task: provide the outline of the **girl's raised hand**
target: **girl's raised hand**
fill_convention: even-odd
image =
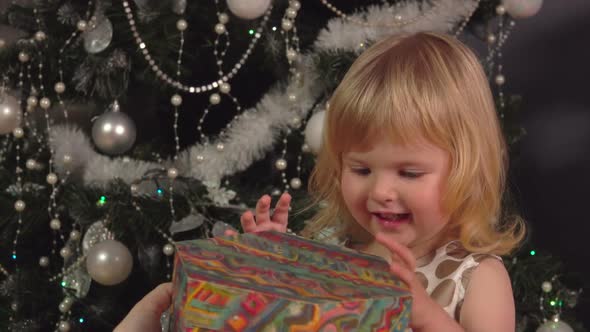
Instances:
[[[272,214],[270,210],[271,202],[271,197],[268,195],[263,195],[258,201],[256,206],[255,215],[250,211],[247,211],[242,214],[240,219],[242,227],[245,233],[259,232],[272,230],[280,232],[287,232],[288,216],[291,199],[291,196],[287,193],[283,193],[279,199]],[[232,235],[236,232],[226,230],[225,235]]]
[[[450,317],[439,304],[434,301],[428,294],[425,289],[416,276],[415,272],[416,268],[416,260],[410,249],[391,238],[378,233],[374,238],[392,253],[392,261],[390,264],[390,271],[408,285],[413,298],[410,321],[410,325],[415,332],[420,331],[430,331],[432,327],[437,328],[437,321],[441,319],[448,322]]]

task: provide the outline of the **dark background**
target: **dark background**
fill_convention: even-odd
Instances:
[[[532,18],[518,20],[512,34],[503,50],[503,55],[506,80],[505,91],[510,94],[520,94],[523,98],[522,123],[527,133],[520,145],[522,159],[514,169],[515,179],[512,185],[520,198],[523,215],[529,222],[533,242],[542,254],[545,250],[562,259],[568,271],[577,275],[584,285],[588,286],[590,278],[590,217],[588,210],[590,203],[590,81],[590,0],[554,0],[545,2],[540,12]],[[586,300],[577,307],[579,319],[583,320],[586,328],[590,327],[590,303]],[[589,298],[590,289],[586,289],[585,299]]]

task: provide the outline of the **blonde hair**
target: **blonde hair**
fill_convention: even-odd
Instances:
[[[325,119],[322,147],[310,180],[310,190],[316,203],[325,202],[327,206],[319,211],[312,221],[303,231],[303,236],[313,236],[327,227],[337,230],[335,236],[369,236],[353,219],[346,207],[340,191],[340,180],[342,169],[341,155],[356,146],[365,145],[384,135],[401,144],[411,143],[423,138],[448,152],[450,157],[450,172],[442,197],[441,204],[450,221],[446,228],[449,235],[459,239],[467,250],[502,255],[508,253],[518,245],[525,235],[525,223],[518,217],[503,220],[501,212],[508,160],[506,148],[487,78],[475,54],[455,38],[438,33],[422,32],[415,34],[391,37],[376,43],[358,57],[332,95]]]

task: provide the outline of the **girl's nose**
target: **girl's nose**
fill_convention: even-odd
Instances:
[[[387,203],[392,202],[398,199],[398,194],[391,182],[386,180],[378,180],[374,182],[370,192],[370,198],[377,202],[382,203]]]

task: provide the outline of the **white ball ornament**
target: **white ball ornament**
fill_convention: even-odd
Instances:
[[[60,256],[65,259],[69,258],[72,254],[72,253],[71,249],[67,247],[63,247],[60,251]]]
[[[71,326],[69,322],[67,321],[60,321],[58,325],[58,331],[61,332],[69,332],[71,328]]]
[[[17,212],[21,212],[25,210],[26,206],[26,204],[25,202],[21,200],[17,200],[14,205],[14,207]]]
[[[281,158],[281,159],[276,160],[275,165],[276,168],[281,171],[286,169],[287,167],[287,162],[286,160]]]
[[[217,34],[220,35],[225,33],[226,32],[226,28],[224,24],[219,23],[217,24],[216,24],[214,29]]]
[[[292,8],[298,11],[301,7],[301,3],[297,0],[294,0],[290,1],[290,8]]]
[[[77,230],[72,230],[69,235],[70,239],[71,240],[76,241],[80,239],[81,237],[81,233]]]
[[[50,228],[53,230],[59,230],[61,227],[61,223],[59,219],[52,219],[50,222]]]
[[[180,31],[185,31],[188,27],[188,25],[187,21],[183,19],[179,19],[176,24],[177,29]]]
[[[210,96],[209,100],[211,104],[215,105],[219,104],[221,100],[221,96],[219,94],[215,93],[214,93]]]
[[[7,134],[13,132],[20,124],[21,118],[20,113],[20,109],[19,104],[16,98],[10,95],[6,94],[2,94],[0,97],[0,134]]]
[[[36,168],[37,164],[37,162],[33,159],[28,159],[26,162],[26,168],[30,170],[34,170]]]
[[[547,281],[546,281],[544,282],[543,282],[541,287],[543,291],[543,292],[547,293],[551,292],[552,288],[552,286],[551,282]]]
[[[18,58],[20,62],[25,63],[29,61],[30,60],[30,56],[25,52],[23,51],[18,54]]]
[[[178,175],[178,170],[175,168],[170,168],[167,170],[167,174],[168,178],[173,179],[175,179]]]
[[[540,326],[536,331],[537,332],[574,332],[574,331],[568,324],[561,320],[549,320]]]
[[[500,74],[495,77],[495,83],[500,86],[504,84],[505,82],[505,77],[502,75]]]
[[[178,94],[174,94],[171,98],[171,104],[174,106],[180,106],[182,103],[182,97]]]
[[[283,19],[281,25],[281,26],[284,31],[290,31],[293,27],[293,22],[291,20],[287,19]]]
[[[33,96],[29,96],[27,99],[27,106],[32,107],[36,107],[38,105],[38,101],[37,97]]]
[[[291,7],[288,7],[285,13],[288,18],[294,19],[297,15],[297,10]]]
[[[54,87],[55,92],[59,94],[63,94],[61,93],[65,92],[66,87],[64,83],[62,82],[57,82]]]
[[[229,22],[229,16],[225,13],[220,13],[218,17],[219,21],[221,24],[225,24]]]
[[[24,135],[24,130],[22,128],[18,127],[13,130],[13,136],[16,138],[22,138]]]
[[[171,244],[165,244],[163,248],[163,252],[166,256],[170,256],[174,254],[174,246]]]
[[[318,153],[321,147],[322,141],[324,121],[325,115],[325,111],[321,111],[316,113],[311,117],[307,123],[305,130],[305,141],[313,153]]]
[[[57,175],[54,173],[49,173],[46,178],[46,180],[48,184],[53,185],[57,183],[58,179]]]
[[[225,148],[224,144],[222,143],[217,143],[216,146],[216,150],[220,152],[222,152]]]
[[[219,88],[221,93],[228,94],[230,92],[231,88],[230,84],[226,82],[225,82],[221,84]]]
[[[250,20],[258,18],[262,16],[268,9],[272,0],[227,0],[227,4],[230,11],[235,15],[241,18]]]
[[[37,31],[34,37],[36,41],[41,42],[45,40],[46,38],[46,34],[42,31]]]
[[[136,128],[134,122],[124,113],[117,111],[110,111],[112,112],[107,112],[97,118],[94,122],[92,129],[92,135],[93,141],[101,152],[111,155],[116,155],[121,154],[129,150],[134,144],[136,137]]]
[[[298,178],[293,178],[290,180],[290,184],[291,188],[295,189],[299,189],[301,187],[302,183],[300,179]]]
[[[107,286],[118,284],[126,279],[131,272],[133,265],[133,259],[127,247],[118,241],[107,239],[91,247],[86,258],[86,265],[88,272],[94,281]]]
[[[50,262],[49,258],[45,256],[41,256],[39,260],[39,264],[41,267],[45,267],[49,266],[49,262]]]
[[[502,4],[508,14],[517,19],[531,17],[537,14],[540,10],[543,4],[543,0],[502,0]]]
[[[88,26],[88,24],[85,20],[81,20],[79,21],[78,21],[76,26],[78,30],[82,32],[86,30]]]

